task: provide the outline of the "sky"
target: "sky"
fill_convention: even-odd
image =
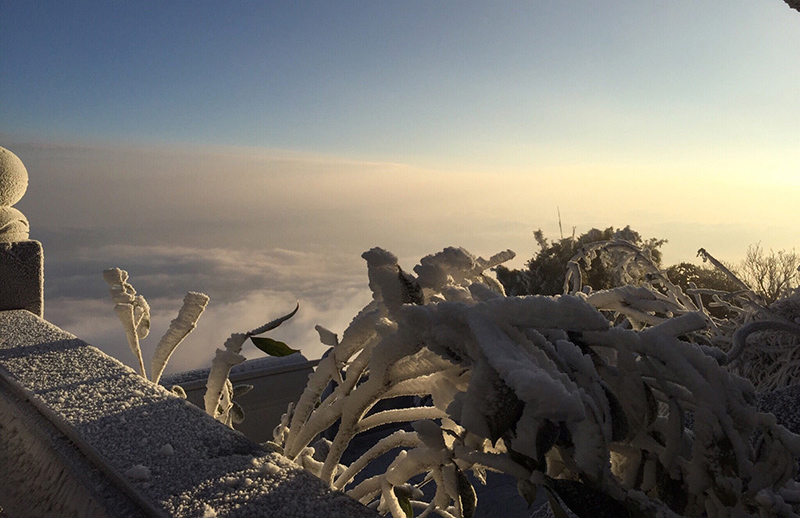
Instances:
[[[154,347],[188,290],[208,292],[212,299],[196,330],[175,356],[171,370],[203,366],[230,333],[251,329],[291,309],[299,299],[302,311],[273,334],[315,358],[321,353],[313,328],[317,323],[340,333],[370,298],[362,252],[377,245],[395,253],[409,272],[422,256],[455,245],[485,257],[509,248],[519,254],[511,265],[519,267],[537,251],[532,232],[541,228],[551,240],[574,231],[630,225],[645,237],[665,238],[664,262],[696,261],[701,246],[722,260],[738,262],[752,243],[779,250],[797,246],[800,190],[800,58],[800,14],[779,0],[676,1],[344,2],[154,2],[0,0],[0,144],[21,157],[31,176],[27,195],[16,205],[31,221],[31,236],[45,245],[45,317],[132,365],[100,273],[114,265],[130,271],[132,284],[153,306],[153,334],[143,346]]]

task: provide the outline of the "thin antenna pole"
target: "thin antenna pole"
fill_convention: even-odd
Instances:
[[[564,238],[562,224],[561,216],[560,211],[560,209],[557,205],[558,221],[560,233],[560,236],[563,241]]]

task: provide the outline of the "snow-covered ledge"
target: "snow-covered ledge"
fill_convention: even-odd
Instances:
[[[251,516],[372,518],[377,515],[343,494],[329,490],[321,481],[291,463],[214,420],[197,407],[150,382],[116,360],[26,310],[0,311],[0,470],[4,478],[0,488],[0,506],[12,516],[166,516],[170,517]]]

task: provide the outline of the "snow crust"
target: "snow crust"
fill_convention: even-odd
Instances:
[[[0,312],[0,364],[10,375],[13,382],[27,392],[35,405],[46,413],[90,458],[97,457],[110,478],[123,486],[140,506],[149,507],[153,514],[193,517],[211,513],[227,516],[271,516],[306,517],[316,515],[351,517],[374,516],[372,512],[348,498],[325,487],[320,481],[277,454],[247,440],[240,434],[216,422],[197,408],[172,394],[162,387],[148,382],[132,370],[83,342],[25,311]],[[38,497],[44,500],[51,498],[46,488],[39,488]]]

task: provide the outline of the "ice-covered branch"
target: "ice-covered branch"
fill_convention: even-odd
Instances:
[[[220,408],[220,399],[223,395],[232,367],[246,361],[245,357],[240,354],[247,335],[242,333],[234,333],[224,342],[225,349],[217,349],[211,367],[207,381],[204,398],[205,412],[223,422],[227,421],[227,408]]]
[[[298,405],[274,436],[288,458],[312,468],[324,481],[398,518],[411,506],[428,514],[470,516],[473,492],[461,470],[500,470],[518,477],[522,493],[531,496],[542,483],[566,505],[581,508],[597,498],[641,516],[760,515],[780,500],[793,512],[800,511],[800,493],[786,461],[800,454],[800,439],[755,411],[753,384],[725,370],[723,353],[708,342],[724,329],[654,266],[648,256],[628,243],[612,243],[621,278],[645,278],[641,285],[558,297],[506,297],[482,270],[510,255],[502,254],[486,262],[454,247],[422,259],[412,275],[401,269],[394,255],[376,248],[365,254],[374,301],[355,318],[340,342],[334,333],[320,327],[320,339],[333,348],[320,363]],[[415,419],[416,437],[400,431],[373,447],[348,468],[341,465],[342,454],[355,435],[377,425]],[[405,446],[387,471],[349,488],[355,474],[391,446]],[[380,401],[397,396],[432,396],[434,406],[373,410]],[[338,420],[338,429],[324,450],[324,459],[310,458],[310,442]],[[437,486],[430,503],[421,501],[407,481],[419,473]],[[758,431],[766,446],[755,449],[749,438]],[[584,251],[585,259],[608,250],[598,245]],[[686,412],[693,412],[692,430],[686,427]],[[620,325],[619,314],[634,327]]]
[[[137,358],[141,376],[147,378],[139,340],[146,337],[149,332],[150,324],[150,308],[143,296],[136,294],[136,290],[127,282],[129,273],[118,268],[104,270],[103,275],[105,281],[109,284],[112,300],[115,304],[115,312],[122,323],[130,349]]]

